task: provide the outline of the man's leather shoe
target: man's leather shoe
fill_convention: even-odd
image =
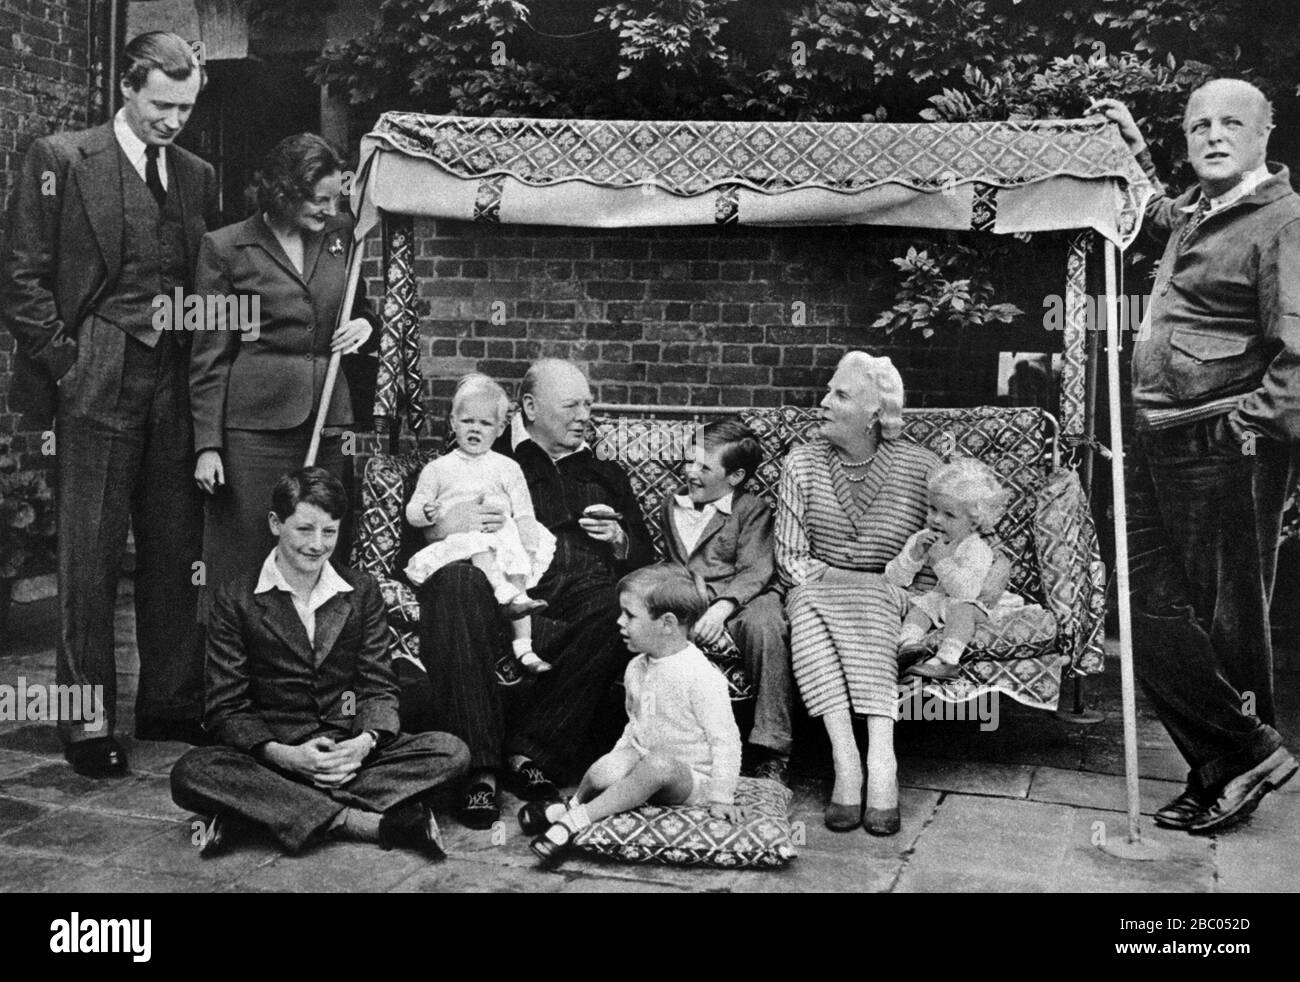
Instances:
[[[1300,768],[1300,763],[1282,746],[1259,764],[1228,782],[1216,801],[1211,804],[1202,815],[1190,822],[1187,827],[1188,832],[1204,834],[1230,827],[1253,813],[1265,795],[1289,781]]]
[[[485,781],[477,781],[466,787],[463,802],[457,816],[462,825],[475,830],[485,830],[491,828],[501,817],[496,788]]]
[[[501,775],[509,791],[526,801],[547,801],[561,798],[559,789],[538,764],[530,759],[524,759],[518,767],[508,766]]]
[[[206,746],[212,744],[211,736],[205,731],[197,720],[183,720],[158,717],[138,717],[135,724],[134,735],[137,740],[155,742],[179,742],[197,746]]]
[[[1190,788],[1185,788],[1181,793],[1154,813],[1154,822],[1159,827],[1176,830],[1186,830],[1190,824],[1204,814],[1210,804],[1200,794]]]
[[[198,846],[200,858],[211,859],[223,853],[227,844],[227,831],[225,818],[220,814],[214,814],[208,821],[202,823],[201,836]]]
[[[128,770],[127,756],[123,747],[111,736],[70,743],[65,750],[65,757],[76,773],[93,778],[110,778],[126,776]]]
[[[381,816],[379,827],[379,842],[385,849],[402,848],[419,852],[431,859],[443,859],[446,855],[440,830],[432,809],[424,802],[413,803],[407,802],[390,809]]]
[[[789,764],[787,759],[774,755],[770,755],[763,760],[754,768],[753,777],[760,779],[773,780],[785,787],[789,788]]]

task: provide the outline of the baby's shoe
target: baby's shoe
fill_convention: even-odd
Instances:
[[[542,659],[532,651],[529,650],[516,655],[522,667],[528,672],[535,675],[544,673],[552,670],[553,666],[548,662]]]
[[[514,600],[504,605],[504,609],[508,617],[512,620],[520,619],[548,608],[548,603],[543,600],[531,598],[525,594],[519,594]]]

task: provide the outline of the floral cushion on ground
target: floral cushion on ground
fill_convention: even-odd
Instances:
[[[734,802],[744,810],[744,817],[737,823],[712,818],[706,806],[646,806],[599,821],[579,833],[574,840],[575,847],[589,853],[625,862],[709,866],[723,868],[775,868],[784,866],[796,856],[789,814],[791,791],[774,780],[741,777]]]

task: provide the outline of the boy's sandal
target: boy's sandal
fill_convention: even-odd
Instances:
[[[907,674],[929,679],[946,681],[958,679],[962,673],[959,665],[944,662],[936,658],[918,663],[908,667]]]
[[[548,826],[544,833],[534,838],[530,844],[532,851],[543,861],[552,862],[561,856],[568,848],[574,835],[567,826],[557,822]]]
[[[536,836],[545,831],[552,824],[546,816],[547,809],[554,804],[563,802],[558,799],[552,799],[527,802],[518,813],[518,819],[521,830],[524,834]]]

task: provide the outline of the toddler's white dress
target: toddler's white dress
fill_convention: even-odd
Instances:
[[[451,506],[483,497],[484,503],[500,506],[508,517],[500,530],[491,533],[481,531],[454,533],[417,551],[404,570],[409,581],[417,587],[442,566],[485,552],[492,552],[500,574],[511,579],[522,578],[524,589],[534,588],[554,557],[556,541],[552,533],[537,521],[524,474],[515,461],[492,450],[476,456],[457,449],[428,463],[421,472],[415,491],[406,508],[406,519],[415,527],[430,526],[423,509],[427,502],[436,503],[438,514],[444,514]]]

